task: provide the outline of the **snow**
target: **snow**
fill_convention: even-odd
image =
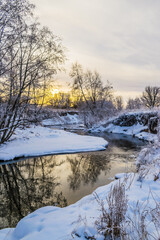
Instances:
[[[128,127],[123,127],[110,123],[107,127],[99,126],[101,127],[94,128],[90,131],[93,132],[103,132],[114,133],[121,134],[130,135],[134,137],[136,137],[142,140],[150,141],[154,142],[153,141],[157,140],[157,135],[146,132],[144,131],[148,128],[147,127],[139,124]]]
[[[129,127],[125,127],[117,126],[113,124],[109,124],[109,126],[108,126],[103,130],[106,132],[110,132],[114,133],[130,135],[138,138],[144,140],[148,141],[152,141],[157,140],[157,136],[156,134],[152,134],[144,131],[147,130],[147,127],[139,124],[134,125]]]
[[[15,158],[34,156],[54,154],[70,153],[79,152],[95,151],[100,150],[105,150],[108,144],[108,142],[102,138],[98,137],[86,136],[81,136],[74,133],[67,132],[62,130],[51,129],[46,127],[38,126],[33,126],[23,129],[17,129],[9,142],[5,143],[0,146],[0,160],[12,160]]]
[[[126,178],[128,178],[129,177],[131,173],[118,173],[115,175],[115,179]]]
[[[157,117],[152,117],[152,115],[156,116],[160,115],[160,113],[157,109],[157,111],[144,111],[134,112],[124,113],[116,117],[109,119],[105,124],[104,122],[98,125],[97,127],[96,125],[90,129],[90,132],[102,132],[115,133],[119,134],[130,135],[134,137],[136,137],[142,140],[154,142],[155,141],[158,139],[157,134],[150,133],[148,128],[148,124],[144,123],[147,119],[147,121]],[[147,118],[148,116],[148,120]]]
[[[11,234],[12,231],[14,231],[14,228],[8,228],[0,230],[0,240],[1,240],[4,239],[2,240],[7,239],[8,234]]]
[[[137,173],[119,174],[115,176],[118,179],[107,185],[97,189],[91,194],[83,198],[75,204],[62,208],[51,206],[44,207],[37,210],[23,218],[17,225],[15,229],[6,229],[0,230],[0,240],[45,240],[71,240],[86,239],[85,235],[94,236],[96,240],[100,240],[104,239],[96,229],[95,222],[100,215],[100,207],[95,197],[95,193],[99,196],[100,200],[103,200],[106,208],[108,207],[106,200],[106,198],[112,187],[120,182],[124,184],[128,202],[128,207],[126,215],[126,219],[135,219],[138,227],[140,224],[140,216],[143,211],[147,212],[145,219],[147,222],[146,227],[150,235],[148,239],[158,239],[160,235],[160,226],[156,228],[156,227],[153,223],[150,213],[155,211],[157,203],[160,205],[160,144],[157,135],[144,132],[146,126],[138,124],[128,127],[120,127],[111,123],[107,126],[101,126],[93,130],[98,131],[106,131],[116,133],[121,133],[131,135],[146,140],[154,141],[154,144],[142,150],[139,155],[136,162],[139,169]],[[85,136],[81,136],[61,130],[56,130],[44,127],[37,126],[33,126],[26,129],[18,129],[15,133],[10,142],[3,144],[0,148],[0,159],[7,160],[17,157],[28,156],[33,156],[49,154],[65,153],[100,150],[104,150],[108,143],[104,139],[95,137]],[[135,232],[131,239],[139,239]],[[134,215],[139,205],[139,215]],[[127,231],[130,231],[128,224],[126,226]]]
[[[82,124],[82,120],[80,118],[78,114],[71,114],[67,113],[66,115],[62,116],[57,113],[54,117],[47,119],[43,120],[42,123],[45,126],[49,126],[64,125],[78,124]]]
[[[61,240],[82,239],[86,239],[84,236],[84,232],[95,236],[95,239],[100,240],[104,239],[97,231],[95,227],[95,222],[100,214],[98,202],[95,198],[95,192],[96,192],[101,200],[104,200],[105,206],[107,209],[106,197],[112,186],[120,182],[125,186],[126,193],[128,201],[128,209],[126,215],[131,219],[135,220],[135,211],[138,202],[140,212],[144,210],[148,211],[154,209],[157,203],[160,204],[160,177],[155,180],[155,171],[160,173],[160,144],[157,142],[155,146],[150,146],[149,150],[144,150],[141,152],[137,161],[142,163],[143,158],[148,159],[150,161],[145,160],[145,169],[150,169],[151,164],[152,166],[151,170],[145,174],[144,179],[140,178],[141,172],[144,169],[142,164],[138,173],[133,173],[123,176],[123,174],[119,175],[120,179],[114,181],[108,185],[99,188],[92,194],[85,197],[76,203],[67,207],[62,208],[51,206],[41,208],[30,214],[24,218],[19,222],[14,230],[4,230],[0,231],[0,240],[4,239],[5,231],[7,234],[5,239],[8,240],[45,240],[43,239],[52,240]],[[158,238],[158,233],[149,215],[146,215],[147,223],[147,229],[150,234],[150,240],[153,234],[157,240]],[[79,237],[75,237],[74,232],[78,233]],[[141,220],[137,217],[137,221]],[[136,237],[132,239],[140,239]]]

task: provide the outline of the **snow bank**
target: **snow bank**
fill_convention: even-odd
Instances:
[[[43,120],[42,123],[45,126],[50,126],[65,125],[77,124],[81,124],[83,123],[78,114],[74,114],[66,113],[65,115],[61,115],[57,113],[54,114],[56,115],[51,118]]]
[[[57,240],[86,239],[83,232],[87,232],[90,236],[94,236],[96,240],[101,240],[104,238],[96,231],[95,222],[100,214],[98,202],[95,198],[94,192],[93,194],[86,196],[76,203],[65,208],[61,208],[50,206],[41,208],[22,219],[17,225],[15,229],[0,231],[0,240],[2,240],[6,231],[6,240],[45,240],[43,239],[52,240]],[[116,180],[108,185],[99,188],[95,191],[101,200],[104,200],[105,206],[106,208],[107,206],[105,199],[110,190],[111,186],[115,185],[120,181],[125,187],[128,203],[128,209],[126,215],[131,219],[136,221],[137,226],[140,225],[140,215],[135,215],[135,211],[137,207],[137,202],[140,209],[137,210],[145,212],[155,210],[156,204],[160,204],[160,176],[155,179],[155,173],[153,168],[153,171],[148,173],[143,178],[140,178],[141,171],[135,174],[131,173],[125,176],[118,180]],[[144,216],[147,221],[147,229],[150,235],[149,239],[158,239],[157,230],[160,231],[160,227],[156,229],[149,214]],[[160,173],[160,146],[159,143],[156,147],[156,151],[154,151],[155,147],[151,152],[149,164],[156,163],[156,168]],[[139,157],[141,159],[149,154],[142,151]],[[140,239],[134,235],[134,237],[130,239]],[[75,231],[78,235],[73,235]],[[137,233],[133,232],[131,233],[135,234]]]
[[[7,235],[7,240],[18,240],[22,239],[29,240],[45,240],[43,239],[52,240],[67,240],[72,239],[71,233],[75,231],[79,233],[79,235],[84,233],[85,227],[89,230],[91,235],[96,235],[97,240],[102,238],[96,231],[94,223],[97,218],[100,214],[99,210],[99,206],[93,194],[82,199],[77,203],[72,205],[65,208],[61,208],[49,206],[47,207],[41,208],[22,219],[17,225],[14,231],[12,229]],[[150,180],[146,180],[142,183],[137,180],[137,176],[132,174],[129,180],[131,184],[126,192],[129,202],[129,206],[127,214],[133,217],[134,208],[138,202],[142,205],[146,200],[149,207],[155,207],[155,201],[159,201],[158,196],[160,189],[160,181],[155,182]],[[110,190],[110,187],[117,183],[115,182],[105,186],[97,189],[96,192],[100,198],[100,199],[105,201],[105,199]],[[154,189],[154,200],[150,193],[151,189]],[[150,233],[153,233],[154,230],[151,226]],[[85,219],[87,225],[85,225],[83,221]],[[81,238],[74,238],[77,239],[84,239],[83,237]],[[130,185],[128,184],[126,188]]]
[[[118,173],[115,175],[115,179],[126,178],[128,178],[129,177],[131,173]]]
[[[66,153],[83,152],[91,151],[104,150],[108,144],[108,142],[102,138],[98,137],[86,136],[82,136],[72,133],[67,132],[62,130],[54,130],[49,128],[38,126],[34,126],[24,129],[17,129],[12,137],[10,141],[0,146],[0,160],[11,160],[15,158],[22,157],[37,156],[41,155],[58,154]]]
[[[0,230],[0,240],[8,239],[7,238],[8,233],[10,235],[13,230],[14,232],[14,228],[8,228]]]
[[[157,140],[157,136],[156,134],[152,134],[144,131],[148,130],[147,129],[147,127],[139,124],[134,125],[129,127],[125,127],[117,126],[113,124],[109,124],[104,130],[105,132],[116,133],[121,134],[130,135],[134,137],[136,137],[143,140],[149,141],[153,141]]]
[[[113,118],[109,120],[104,124],[104,123],[99,126],[96,126],[89,130],[92,132],[105,132],[122,134],[129,135],[136,137],[143,140],[152,141],[152,142],[158,139],[156,134],[157,130],[156,131],[156,126],[158,122],[158,115],[160,115],[157,111],[153,112],[151,111],[148,111],[144,112],[133,112],[122,114],[117,117]],[[150,132],[152,130],[154,133]]]

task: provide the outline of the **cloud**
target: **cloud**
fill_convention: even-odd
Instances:
[[[37,7],[37,14],[39,15],[41,23],[50,27],[54,33],[62,37],[64,45],[69,49],[68,55],[69,61],[66,66],[70,67],[71,63],[76,60],[86,67],[97,70],[102,74],[104,81],[108,78],[119,91],[126,91],[138,92],[143,90],[146,85],[160,85],[160,72],[159,68],[160,56],[160,33],[159,28],[160,16],[159,12],[160,6],[160,0],[120,0],[74,0],[33,0]],[[68,79],[67,74],[65,79]]]

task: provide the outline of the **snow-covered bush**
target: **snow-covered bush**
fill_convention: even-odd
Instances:
[[[138,176],[139,176],[138,180],[141,181],[147,176],[151,177],[150,178],[155,180],[160,179],[160,156],[159,152],[160,146],[160,142],[159,140],[152,143],[150,143],[146,148],[142,149],[137,158],[136,164],[138,172]]]
[[[156,111],[154,112],[135,112],[122,114],[118,117],[113,120],[112,123],[115,125],[122,126],[120,127],[126,126],[128,127],[139,124],[141,125],[148,126],[149,130],[149,131],[153,132],[157,132],[156,127],[157,129],[158,123],[158,112]]]

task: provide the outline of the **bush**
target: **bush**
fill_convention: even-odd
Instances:
[[[95,222],[98,232],[104,235],[105,239],[114,239],[125,235],[125,232],[123,226],[123,221],[125,220],[125,216],[127,209],[127,203],[128,201],[125,194],[125,188],[124,184],[119,182],[119,183],[112,187],[111,188],[106,200],[108,206],[106,209],[104,202],[105,201],[100,200],[98,196],[99,195],[96,195],[96,199],[100,207],[101,214],[97,221]]]

